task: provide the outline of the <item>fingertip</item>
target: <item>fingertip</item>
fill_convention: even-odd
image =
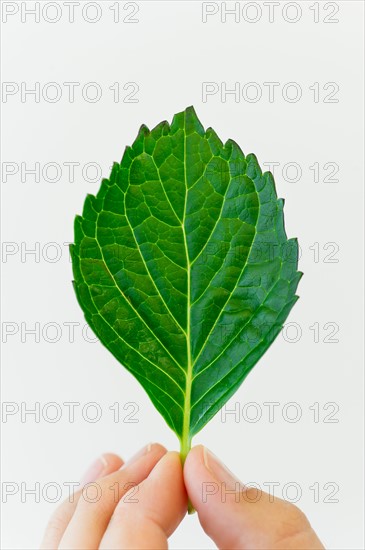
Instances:
[[[164,480],[168,477],[174,480],[175,483],[181,480],[181,483],[183,483],[183,475],[181,461],[180,457],[178,453],[174,451],[167,451],[162,457],[158,463],[157,463],[149,476],[150,479],[154,479],[163,476]]]
[[[172,533],[185,515],[187,508],[187,495],[184,483],[182,466],[180,456],[176,451],[168,451],[160,460],[156,465],[146,480],[141,485],[141,493],[145,497],[144,506],[150,506],[151,511],[148,517],[155,517],[157,523],[164,526],[164,530],[168,536]]]
[[[151,443],[146,447],[144,455],[149,457],[150,460],[151,458],[156,461],[156,464],[154,465],[154,469],[158,463],[163,459],[168,452],[166,448],[162,445],[158,443]]]
[[[191,449],[186,458],[183,471],[184,477],[185,482],[187,486],[195,482],[205,476],[205,457],[207,452],[207,448],[202,445],[197,445]]]
[[[102,544],[100,548],[167,548],[167,539],[174,531],[186,513],[187,505],[187,496],[184,484],[181,461],[178,452],[164,452],[147,477],[138,485],[137,490],[133,490],[133,495],[126,494],[125,498],[121,499],[115,510]],[[157,446],[158,453],[165,449],[161,446]],[[118,546],[111,543],[118,540]]]
[[[162,445],[159,443],[150,443],[149,445],[150,449],[148,450],[152,451],[153,449],[153,451],[162,455],[164,455],[168,452],[166,448]]]
[[[175,464],[177,466],[179,466],[179,468],[182,472],[182,468],[180,454],[176,451],[168,451],[166,456],[168,456],[168,460]]]
[[[158,443],[150,443],[140,449],[130,458],[124,463],[120,469],[123,471],[128,471],[132,475],[133,472],[137,471],[141,472],[146,471],[144,478],[148,476],[156,465],[167,452],[167,450],[163,446]]]
[[[124,464],[124,460],[118,455],[113,453],[103,453],[100,458],[100,459],[103,463],[105,468],[106,469],[110,472],[113,472],[119,469]]]
[[[206,451],[206,447],[200,444],[193,447],[192,447],[187,456],[185,462],[185,466],[190,466],[191,463],[195,463],[196,461],[200,462],[204,460],[204,454]]]
[[[82,476],[80,482],[82,486],[90,482],[93,482],[100,478],[113,473],[118,470],[122,467],[124,463],[122,459],[117,455],[113,453],[104,453],[94,460]]]

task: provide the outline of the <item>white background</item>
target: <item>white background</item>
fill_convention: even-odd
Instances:
[[[73,241],[73,218],[81,209],[86,193],[97,193],[100,181],[90,182],[96,171],[84,178],[81,169],[88,162],[97,162],[106,178],[112,162],[120,160],[125,146],[133,141],[142,122],[151,127],[193,103],[204,127],[212,126],[224,142],[229,137],[238,142],[245,153],[254,152],[261,163],[280,162],[275,172],[278,194],[286,199],[285,216],[288,237],[297,236],[302,250],[300,269],[305,273],[298,290],[300,297],[289,318],[286,339],[281,334],[225,408],[238,411],[239,417],[218,414],[194,440],[211,448],[244,482],[281,483],[274,493],[281,497],[288,481],[299,485],[302,495],[297,503],[306,513],[328,549],[363,549],[362,402],[363,398],[362,323],[363,84],[362,1],[352,1],[317,5],[319,22],[315,23],[314,2],[300,2],[301,17],[294,24],[295,8],[281,2],[270,23],[268,7],[258,2],[234,21],[234,15],[221,22],[221,8],[203,24],[201,2],[139,2],[134,24],[122,21],[134,8],[120,3],[121,22],[114,23],[113,2],[100,2],[101,18],[94,24],[82,18],[82,1],[71,24],[64,2],[58,2],[62,19],[55,23],[47,22],[58,14],[51,6],[37,24],[29,14],[22,23],[21,9],[34,7],[34,2],[10,2],[20,10],[3,23],[3,81],[30,88],[40,82],[40,99],[18,93],[3,97],[3,205],[2,220],[4,290],[2,295],[3,335],[2,399],[16,408],[41,406],[40,422],[31,415],[2,416],[2,480],[20,489],[3,504],[3,549],[36,548],[54,504],[22,493],[39,482],[41,490],[49,482],[77,481],[88,464],[102,452],[111,451],[128,457],[151,439],[177,450],[177,441],[134,378],[98,343],[89,343],[83,336],[84,319],[71,286],[72,272],[65,242]],[[201,530],[196,515],[186,518],[171,539],[171,548],[210,548],[214,546]],[[36,183],[34,175],[23,173],[38,161],[41,169],[51,161],[62,167],[59,181],[51,182],[52,169]],[[103,418],[94,424],[82,417],[81,410],[89,402],[99,402]],[[103,93],[95,104],[82,97],[82,87],[96,81]],[[222,102],[222,81],[231,89],[237,82],[243,92],[237,103],[231,94]],[[338,164],[337,182],[323,182],[327,162]],[[128,92],[123,86],[131,81],[139,85],[135,103],[122,102]],[[215,82],[219,92],[203,101],[202,82]],[[52,104],[53,91],[43,88],[49,82],[58,82],[63,97]],[[338,84],[337,102],[323,102],[333,88],[323,89],[329,81]],[[298,163],[303,174],[295,183],[295,172],[281,170],[288,161]],[[56,409],[43,408],[49,402],[58,402],[63,417],[57,422],[49,422]],[[251,103],[245,92],[254,97],[255,88],[243,88],[247,82],[256,82],[263,97]],[[295,81],[303,93],[296,103],[289,101],[295,90],[284,86]],[[70,103],[65,82],[78,82],[74,103]],[[109,87],[119,81],[122,100],[116,103]],[[69,421],[66,402],[78,402],[73,423]],[[110,406],[120,402],[121,422],[114,422]],[[278,82],[272,103],[264,82]],[[40,323],[40,341],[24,331]],[[274,422],[269,422],[267,402],[276,402]],[[71,183],[66,163],[79,162]],[[66,323],[78,323],[72,343]],[[313,164],[321,166],[319,183],[314,181]],[[135,407],[135,423],[122,421]],[[319,342],[314,341],[313,323],[319,323]],[[315,423],[312,405],[318,402],[319,421]],[[4,178],[10,162],[17,173]],[[294,402],[301,415],[297,422],[288,422],[296,413]],[[320,98],[309,88],[318,82]],[[253,24],[257,7],[262,9],[261,17]],[[331,337],[332,324],[337,324],[340,330]],[[91,7],[86,16],[92,20],[96,13]],[[315,499],[313,486],[319,487],[319,499]],[[254,422],[247,421],[259,413],[263,415]],[[39,254],[25,253],[39,246]],[[339,22],[324,23],[324,16]]]

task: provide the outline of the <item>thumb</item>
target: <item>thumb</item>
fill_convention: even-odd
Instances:
[[[235,477],[219,460],[216,456],[203,446],[197,446],[190,451],[185,462],[184,471],[184,478],[187,491],[190,499],[199,516],[200,522],[204,530],[213,540],[219,548],[228,548],[232,550],[257,549],[318,550],[324,548],[311,527],[306,517],[295,505],[274,497],[255,488],[246,486]]]

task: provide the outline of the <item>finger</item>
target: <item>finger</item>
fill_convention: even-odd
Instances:
[[[82,548],[83,550],[94,549],[98,546],[106,529],[115,508],[119,501],[131,487],[137,485],[147,477],[155,465],[167,451],[161,445],[153,444],[144,448],[130,461],[125,464],[122,469],[95,482],[85,486],[77,504],[76,509],[67,527],[59,545],[59,549],[73,550]]]
[[[114,512],[109,525],[100,545],[100,549],[112,550],[121,548],[142,550],[147,549],[163,549],[168,547],[167,538],[171,535],[182,520],[187,510],[187,497],[183,479],[182,467],[179,455],[174,452],[169,452],[160,460],[149,475],[138,487],[138,491],[132,495],[128,493],[119,503]]]
[[[72,497],[62,503],[55,511],[52,515],[47,526],[45,534],[40,548],[43,549],[57,548],[65,530],[76,508],[76,506],[81,494],[81,490],[73,494]],[[123,460],[118,456],[114,454],[106,453],[97,459],[89,468],[80,482],[81,486],[120,469],[123,464]]]
[[[194,507],[198,513],[200,522],[203,528],[219,548],[242,549],[250,548],[261,549],[272,548],[304,550],[315,550],[324,548],[314,532],[304,514],[294,505],[251,487],[246,487],[209,451],[201,446],[193,448],[186,460],[184,470],[184,479],[188,494]]]

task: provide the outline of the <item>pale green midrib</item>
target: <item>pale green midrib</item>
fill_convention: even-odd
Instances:
[[[186,455],[190,448],[190,432],[191,396],[192,374],[191,346],[190,325],[191,322],[190,317],[190,272],[191,265],[190,265],[185,226],[185,219],[188,194],[187,171],[186,134],[186,112],[184,115],[184,172],[185,194],[185,199],[182,226],[186,256],[187,270],[187,325],[186,330],[187,352],[187,361],[186,382],[184,406],[183,421],[183,426],[181,440],[181,452],[183,460],[186,458]]]

